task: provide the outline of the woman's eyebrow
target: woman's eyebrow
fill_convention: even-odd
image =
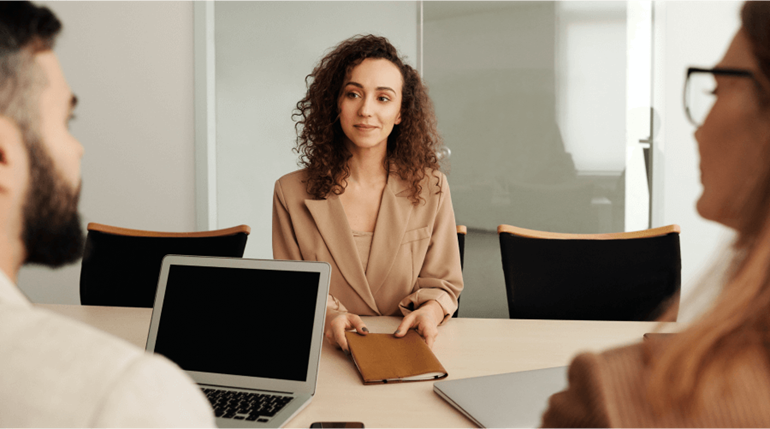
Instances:
[[[361,89],[364,89],[363,85],[360,84],[356,82],[351,81],[346,83],[345,86],[350,85],[351,85],[355,86]],[[393,92],[391,93],[396,94],[396,91],[389,87],[381,86],[382,87],[377,87],[376,90],[383,90]]]
[[[361,89],[363,89],[363,85],[360,84],[356,82],[350,81],[345,84],[345,86],[352,85],[357,87]]]

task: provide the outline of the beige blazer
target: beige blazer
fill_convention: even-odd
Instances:
[[[543,427],[770,427],[770,367],[767,348],[759,346],[735,355],[737,365],[731,372],[719,374],[715,377],[704,379],[700,385],[703,405],[691,411],[674,407],[664,412],[657,412],[651,406],[647,396],[647,384],[651,370],[646,352],[659,353],[663,350],[644,351],[645,346],[665,347],[666,341],[674,341],[676,337],[660,341],[654,345],[641,343],[607,351],[601,354],[587,353],[578,355],[570,365],[568,390],[552,395],[542,421]]]
[[[455,219],[448,184],[445,176],[438,171],[441,193],[436,194],[436,178],[429,172],[422,184],[422,197],[425,201],[415,205],[410,201],[408,183],[391,174],[383,194],[371,246],[367,270],[364,272],[344,210],[338,196],[332,195],[322,200],[315,199],[307,193],[305,183],[306,171],[300,170],[281,177],[275,184],[272,233],[273,255],[275,259],[327,261],[332,267],[330,294],[327,304],[329,310],[346,311],[360,315],[405,315],[429,300],[435,300],[444,308],[445,320],[457,309],[457,299],[463,286]]]

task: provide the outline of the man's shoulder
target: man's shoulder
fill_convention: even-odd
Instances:
[[[125,341],[90,326],[46,310],[33,307],[0,306],[0,343],[7,344],[15,344],[27,353],[43,352],[64,347],[70,349],[72,355],[88,354],[95,349],[100,350],[100,356],[123,357],[119,361],[138,358],[143,354],[143,350]],[[45,361],[52,362],[72,357],[59,355],[42,357]],[[114,360],[101,365],[109,367],[117,366]],[[3,346],[0,350],[0,359],[4,355]]]
[[[26,307],[0,306],[0,349],[0,361],[4,374],[4,382],[0,387],[0,397],[11,398],[0,403],[0,426],[89,426],[103,418],[109,398],[122,397],[141,402],[147,399],[145,393],[150,392],[150,386],[142,386],[143,383],[153,383],[156,389],[160,383],[162,390],[168,390],[168,380],[180,385],[181,390],[191,390],[192,386],[181,371],[165,359],[147,354],[140,348],[89,326],[44,310]],[[123,417],[120,410],[113,410],[116,423]]]

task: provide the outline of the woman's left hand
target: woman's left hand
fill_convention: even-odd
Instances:
[[[405,336],[409,329],[415,329],[424,339],[429,348],[433,348],[432,347],[438,334],[437,326],[444,320],[444,311],[440,304],[434,300],[430,300],[416,310],[405,316],[394,335],[399,338]]]

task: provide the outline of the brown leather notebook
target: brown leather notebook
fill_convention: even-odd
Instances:
[[[375,334],[361,335],[355,332],[346,332],[346,336],[352,357],[361,375],[364,384],[375,384],[401,382],[434,380],[443,379],[449,375],[419,334],[411,330],[402,338],[397,338],[392,334]]]

